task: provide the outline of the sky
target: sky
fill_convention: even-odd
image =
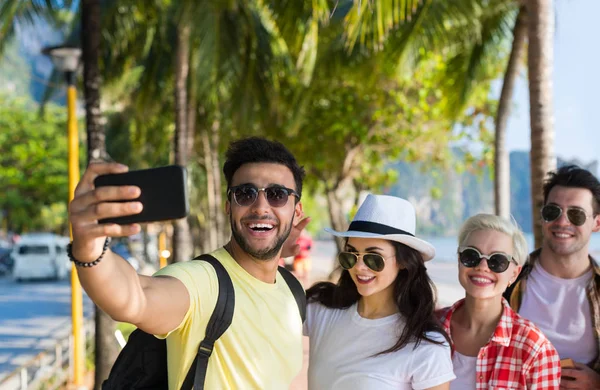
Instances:
[[[600,89],[600,74],[598,70],[600,63],[600,24],[597,19],[600,12],[600,0],[556,0],[555,12],[554,63],[554,98],[555,154],[566,159],[576,158],[585,163],[600,159],[600,132],[598,132],[598,116],[600,112],[598,93]],[[513,106],[507,129],[507,146],[509,150],[530,150],[529,96],[525,69],[516,86],[513,98]]]

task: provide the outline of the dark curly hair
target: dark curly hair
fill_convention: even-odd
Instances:
[[[226,153],[226,160],[223,167],[223,172],[227,182],[228,187],[230,187],[232,179],[236,171],[243,165],[249,163],[275,163],[284,165],[290,169],[294,177],[296,187],[295,190],[300,197],[302,193],[302,188],[305,171],[303,167],[299,165],[294,156],[284,145],[276,141],[272,141],[259,137],[249,137],[232,142],[229,147]]]

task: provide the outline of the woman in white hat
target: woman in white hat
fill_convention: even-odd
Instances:
[[[454,372],[458,378],[451,383],[450,389],[559,389],[560,379],[560,362],[557,352],[549,341],[536,326],[513,311],[502,295],[506,288],[516,279],[527,256],[527,244],[523,234],[516,224],[504,218],[489,214],[479,214],[468,219],[461,228],[459,235],[458,262],[460,283],[465,290],[466,297],[440,312],[443,326],[452,339]]]
[[[343,270],[337,284],[326,282],[319,283],[307,290],[308,306],[305,334],[310,337],[310,355],[308,375],[308,389],[449,389],[449,382],[454,378],[447,336],[434,315],[434,288],[423,263],[433,258],[435,251],[432,245],[414,236],[416,223],[414,208],[408,201],[396,197],[380,195],[368,195],[346,232],[327,230],[336,236],[346,238],[345,249],[337,256]]]

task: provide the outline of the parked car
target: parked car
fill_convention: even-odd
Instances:
[[[33,233],[23,235],[17,244],[14,245],[11,256],[14,261],[12,276],[16,282],[27,279],[54,279],[59,280],[67,277],[70,265],[66,250],[69,238],[49,233]]]
[[[12,271],[13,265],[13,259],[11,255],[12,251],[12,248],[4,247],[0,246],[0,275],[4,275],[8,274]]]

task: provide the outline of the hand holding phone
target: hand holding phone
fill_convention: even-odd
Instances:
[[[178,219],[187,216],[189,212],[189,205],[187,193],[187,174],[185,168],[177,165],[168,166],[134,171],[124,173],[101,175],[94,180],[94,187],[111,186],[138,186],[141,191],[139,198],[132,200],[125,200],[122,202],[140,201],[144,207],[141,212],[133,215],[102,219],[97,222],[102,223],[131,224]]]

